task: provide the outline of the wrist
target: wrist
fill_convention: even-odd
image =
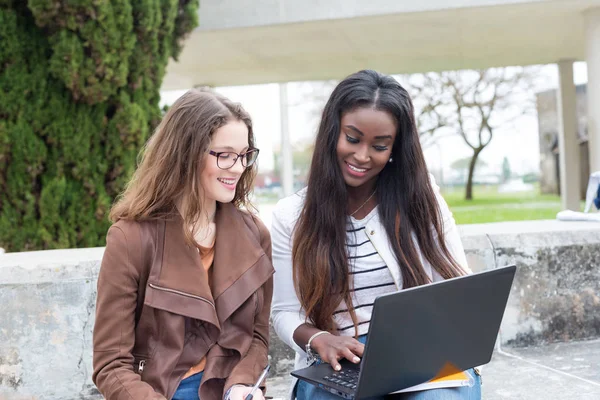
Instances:
[[[320,352],[323,346],[323,343],[327,342],[326,341],[326,334],[324,334],[316,337],[312,340],[310,346],[313,351]]]
[[[327,331],[318,331],[310,337],[306,345],[306,352],[310,363],[311,362],[316,360],[319,358],[318,347],[315,346],[315,341],[319,344],[319,339],[326,335],[331,334]]]

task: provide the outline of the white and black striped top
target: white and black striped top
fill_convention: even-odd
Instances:
[[[362,335],[368,333],[375,298],[383,294],[397,291],[393,278],[387,266],[369,239],[365,227],[369,220],[375,216],[378,211],[376,206],[365,218],[358,220],[351,217],[347,226],[347,244],[348,248],[350,277],[353,279],[352,292],[354,307],[358,322],[358,334]],[[355,332],[353,323],[345,303],[342,302],[334,314],[334,320],[338,328],[340,335],[353,336]]]

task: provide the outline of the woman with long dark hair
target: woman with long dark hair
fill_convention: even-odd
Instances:
[[[317,355],[337,370],[341,369],[339,362],[343,357],[358,364],[362,355],[375,298],[380,295],[469,273],[464,252],[453,217],[427,169],[420,143],[410,95],[394,78],[367,70],[355,73],[340,82],[331,95],[324,109],[316,140],[307,188],[279,202],[274,213],[272,226],[273,262],[276,270],[272,314],[275,330],[282,340],[296,351],[296,368],[308,365],[307,356]],[[480,399],[480,379],[470,370],[475,386],[437,389],[403,394],[402,399]],[[338,398],[338,397],[305,382],[299,382],[295,392],[298,400]]]

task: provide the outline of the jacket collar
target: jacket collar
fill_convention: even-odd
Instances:
[[[243,219],[242,214],[232,203],[220,204],[215,218],[216,228],[215,254],[212,275],[212,292],[215,299],[219,298],[226,290],[265,255],[258,238],[258,229],[254,233]]]
[[[151,306],[193,318],[205,320],[218,327],[225,320],[273,274],[273,268],[260,245],[258,227],[255,233],[244,220],[242,213],[233,204],[219,204],[215,218],[216,228],[215,256],[212,268],[212,283],[210,287],[208,276],[202,265],[200,256],[196,248],[187,244],[184,235],[182,217],[178,215],[167,221],[159,222],[157,248],[149,278],[145,303]],[[252,268],[252,273],[246,273]]]

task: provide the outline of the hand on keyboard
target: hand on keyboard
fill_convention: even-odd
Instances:
[[[312,341],[311,346],[317,352],[323,361],[330,364],[334,370],[339,371],[341,370],[340,360],[344,358],[356,364],[360,363],[364,349],[364,345],[354,338],[345,336],[338,336],[331,334],[326,335],[321,335],[317,337]]]
[[[349,389],[356,389],[358,382],[359,370],[347,369],[346,370],[334,373],[330,375],[324,377],[324,380],[331,382],[340,386],[345,387]]]

